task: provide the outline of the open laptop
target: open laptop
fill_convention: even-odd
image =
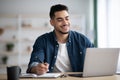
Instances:
[[[85,58],[84,64],[83,75],[81,76],[86,77],[90,77],[95,76],[93,77],[98,76],[107,76],[116,74],[117,67],[119,55],[119,51],[120,49],[118,48],[87,48]]]
[[[85,59],[84,63],[84,67],[83,72],[76,73],[70,74],[69,75],[69,76],[84,77],[90,77],[103,76],[107,76],[116,74],[117,67],[119,55],[119,48],[87,48],[86,51]]]

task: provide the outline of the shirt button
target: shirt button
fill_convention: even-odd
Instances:
[[[50,68],[53,69],[53,67]]]
[[[57,45],[56,45],[57,47],[59,46]]]
[[[82,54],[82,52],[79,53]]]
[[[53,57],[56,58],[56,56]]]

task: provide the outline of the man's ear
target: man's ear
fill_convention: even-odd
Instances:
[[[50,20],[50,24],[53,26],[54,26],[53,21],[54,20]]]

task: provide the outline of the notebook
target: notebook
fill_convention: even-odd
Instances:
[[[29,73],[22,73],[20,76],[20,78],[55,78],[63,76],[62,75],[62,73],[47,73],[40,75]]]
[[[83,77],[96,76],[107,76],[116,74],[117,67],[119,55],[119,51],[120,49],[118,48],[87,48],[85,58],[83,73]]]

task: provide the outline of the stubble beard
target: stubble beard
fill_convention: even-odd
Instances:
[[[59,29],[59,33],[64,34],[68,34],[70,30],[66,32],[60,31]],[[68,25],[62,25],[65,26],[70,26]]]
[[[68,34],[69,32],[70,31],[66,32],[59,31],[59,33],[64,34]]]

